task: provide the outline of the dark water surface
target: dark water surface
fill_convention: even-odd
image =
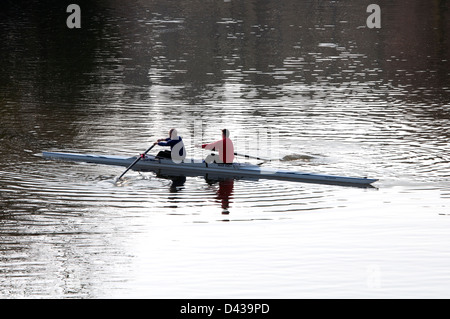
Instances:
[[[448,1],[381,1],[381,29],[366,27],[368,1],[103,1],[77,1],[81,8],[81,29],[67,29],[67,1],[5,1],[0,14],[0,189],[0,298],[105,298],[114,297],[208,298],[411,297],[450,298],[450,145],[450,6]],[[206,155],[193,144],[219,139],[221,128],[229,128],[237,152],[272,158],[265,166],[320,173],[378,178],[374,190],[267,180],[210,182],[200,177],[189,177],[182,184],[147,173],[129,172],[123,185],[113,181],[124,169],[90,164],[49,161],[38,155],[45,150],[103,154],[134,155],[144,151],[154,140],[165,136],[171,127],[176,127],[184,140],[190,156],[198,158]]]

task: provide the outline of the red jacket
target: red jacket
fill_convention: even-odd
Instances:
[[[217,141],[209,144],[203,144],[202,147],[203,148],[210,150],[214,150],[219,152],[219,156],[222,162],[225,163],[233,163],[234,157],[234,147],[232,142],[231,139],[227,138],[223,138],[223,139]]]

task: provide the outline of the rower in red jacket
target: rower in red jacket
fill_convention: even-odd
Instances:
[[[207,144],[203,144],[202,147],[208,150],[214,150],[218,152],[218,155],[214,155],[212,154],[207,156],[205,160],[206,163],[233,163],[234,157],[234,147],[232,142],[229,136],[229,129],[222,129],[222,139],[212,143]]]

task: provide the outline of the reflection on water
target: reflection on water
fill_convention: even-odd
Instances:
[[[0,13],[0,152],[0,297],[33,297],[186,296],[300,297],[323,296],[448,297],[448,249],[441,245],[448,240],[450,108],[449,63],[449,9],[447,1],[381,4],[382,29],[368,29],[365,24],[368,1],[345,3],[333,1],[112,1],[77,1],[82,11],[82,29],[67,29],[67,1],[7,1]],[[172,126],[177,128],[193,158],[205,155],[193,147],[198,136],[203,141],[216,140],[218,128],[228,127],[237,151],[274,159],[262,165],[329,174],[380,178],[376,191],[277,181],[208,181],[197,176],[178,180],[147,173],[130,173],[122,186],[112,182],[123,169],[80,163],[50,162],[34,154],[53,149],[88,153],[137,155]],[[367,269],[379,269],[383,275],[377,291],[365,285]],[[170,295],[177,285],[177,296]]]
[[[222,214],[229,214],[229,210],[232,199],[233,190],[234,184],[234,179],[226,179],[224,180],[215,181],[213,180],[209,180],[208,182],[211,186],[217,183],[218,184],[218,188],[216,192],[217,195],[215,200],[221,204],[222,211]]]

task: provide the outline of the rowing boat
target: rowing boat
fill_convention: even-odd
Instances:
[[[184,161],[181,163],[175,163],[169,159],[159,158],[152,155],[148,155],[135,164],[132,169],[136,171],[152,171],[164,175],[181,176],[203,176],[207,178],[224,178],[247,179],[272,179],[303,182],[342,185],[362,187],[370,187],[377,179],[362,178],[356,177],[349,177],[284,170],[270,168],[266,168],[248,163],[218,164],[214,163],[208,164],[202,161]],[[136,157],[108,155],[98,155],[73,153],[43,152],[42,154],[44,158],[59,159],[59,160],[92,163],[127,167],[135,161]]]
[[[260,166],[247,163],[219,164],[216,163],[208,164],[202,161],[185,161],[181,163],[174,163],[171,159],[160,158],[150,155],[148,155],[134,165],[133,170],[138,171],[151,171],[165,175],[203,176],[211,178],[220,177],[226,177],[240,179],[250,178],[253,179],[272,179],[305,182],[331,184],[367,187],[378,180],[366,178],[337,176],[336,175],[316,174],[296,171],[282,170],[270,168],[264,168]],[[43,152],[42,157],[62,160],[128,167],[136,160],[136,157],[121,156],[113,155],[102,155],[52,152]]]

